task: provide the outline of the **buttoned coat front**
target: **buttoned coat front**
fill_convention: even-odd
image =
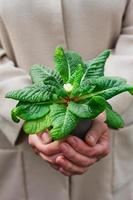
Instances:
[[[108,60],[105,67],[106,75],[112,75],[125,77],[131,85],[133,82],[133,0],[47,0],[22,0],[0,0],[0,199],[3,200],[67,200],[126,200],[133,200],[133,175],[132,171],[133,167],[133,101],[132,97],[127,94],[122,94],[110,101],[115,109],[122,115],[125,120],[125,128],[115,131],[110,129],[111,141],[111,151],[110,155],[96,164],[89,168],[88,172],[83,175],[77,176],[70,178],[64,176],[50,167],[48,164],[35,155],[27,142],[27,138],[20,135],[22,123],[18,125],[12,122],[10,115],[10,110],[17,102],[3,98],[5,93],[11,90],[17,89],[32,84],[28,74],[29,68],[32,64],[39,63],[53,67],[53,54],[54,48],[58,45],[62,45],[66,49],[70,49],[80,52],[84,59],[88,60],[99,54],[102,51],[106,49],[112,49],[112,54]]]

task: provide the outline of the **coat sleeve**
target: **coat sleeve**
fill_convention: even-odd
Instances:
[[[119,76],[123,77],[127,79],[128,83],[133,85],[133,0],[129,0],[123,17],[121,32],[118,39],[116,43],[116,45],[112,52],[112,54],[106,63],[105,70],[105,75],[112,76]],[[128,125],[133,122],[133,114],[132,116],[133,110],[133,97],[127,93],[124,93],[110,100],[111,103],[115,109],[116,110],[124,117],[126,125]]]
[[[8,58],[5,51],[0,44],[0,129],[3,134],[7,137],[10,142],[14,145],[16,141],[19,134],[20,130],[22,126],[22,123],[17,124],[12,121],[10,114],[11,109],[15,106],[17,102],[13,100],[5,98],[5,95],[8,91],[22,88],[30,84],[31,84],[30,78],[26,72],[16,67],[12,61]]]

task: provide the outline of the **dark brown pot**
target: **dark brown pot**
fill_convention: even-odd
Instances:
[[[78,137],[83,140],[84,140],[86,134],[91,127],[92,121],[88,119],[83,119],[82,121],[81,119],[77,126],[72,132],[73,135]]]

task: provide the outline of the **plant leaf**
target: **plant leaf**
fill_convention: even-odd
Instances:
[[[54,140],[58,140],[65,137],[70,134],[75,127],[76,127],[78,120],[78,118],[69,111],[66,107],[67,106],[57,104],[53,104],[52,106],[51,104],[51,109],[50,116],[52,123],[53,128],[50,131],[50,133],[52,137]]]
[[[23,103],[19,104],[19,106],[15,107],[12,111],[13,116],[15,116],[27,121],[30,120],[34,120],[42,117],[46,115],[47,113],[48,115],[49,109],[49,105],[38,104],[30,103],[32,104],[26,103]]]
[[[17,90],[9,92],[6,94],[6,98],[11,98],[17,100],[19,100],[23,102],[29,102],[33,103],[42,102],[49,100],[50,100],[51,96],[52,98],[52,93],[54,92],[54,88],[51,86],[47,86],[42,83],[37,83],[39,84],[35,84],[20,90]]]
[[[66,58],[64,51],[65,50],[61,47],[57,47],[55,50],[54,58],[56,71],[60,74],[64,82],[67,82],[68,78],[68,66]]]
[[[62,79],[58,73],[51,69],[49,69],[45,67],[42,65],[34,64],[36,65],[33,65],[30,69],[30,73],[33,83],[36,83],[41,82],[48,77],[49,77],[51,76],[55,78],[58,83],[63,84],[63,80]]]
[[[133,94],[133,86],[131,86],[129,90],[129,92],[132,96]]]
[[[80,118],[84,118],[93,119],[99,115],[99,114],[105,110],[106,106],[106,102],[104,98],[99,96],[95,96],[91,98],[88,102],[89,103],[83,103],[85,104],[80,103],[76,103],[71,101],[68,106],[68,110],[69,110],[75,115]]]
[[[48,77],[47,78],[43,80],[43,83],[46,85],[53,86],[51,87],[55,88],[55,93],[60,99],[60,97],[64,97],[68,96],[67,92],[65,91],[63,87],[54,77],[50,76]]]
[[[72,79],[74,79],[73,75],[75,72],[79,64],[83,66],[84,68],[84,65],[80,55],[77,53],[73,51],[70,51],[64,52],[64,49],[61,47],[57,47],[55,51],[55,55],[54,58],[56,67],[56,71],[60,74],[65,84],[67,82],[72,82]]]
[[[104,76],[104,66],[106,61],[110,54],[110,50],[107,50],[103,52],[94,59],[87,63],[85,63],[86,66],[86,70],[82,78],[81,83],[85,81],[87,79],[97,78],[103,76]]]
[[[83,95],[91,93],[94,89],[96,87],[94,85],[88,84],[89,85],[86,84],[85,86],[81,86],[77,87],[73,90],[72,91],[70,95],[71,98],[75,97],[79,97]]]
[[[111,105],[108,104],[107,108],[106,109],[106,121],[105,121],[108,125],[109,127],[114,129],[123,128],[124,126],[124,121],[120,115],[115,111],[112,109]]]
[[[46,115],[46,116],[35,120],[27,121],[24,123],[23,128],[24,132],[27,134],[36,134],[44,132],[48,127],[50,127],[51,122],[50,121],[49,115]]]
[[[71,78],[75,72],[78,66],[82,66],[83,70],[85,68],[84,64],[80,55],[77,53],[73,51],[67,51],[65,54],[67,60],[68,68],[68,82],[70,82]]]
[[[94,83],[95,87],[93,91],[89,96],[99,95],[105,98],[106,100],[111,98],[116,95],[126,91],[130,90],[131,87],[130,86],[126,84],[126,80],[122,78],[116,77],[101,77],[96,79],[90,80],[93,85]]]
[[[73,90],[74,90],[80,86],[81,79],[84,73],[84,69],[82,65],[80,64],[78,64],[77,68],[69,80],[69,84],[70,82],[73,86]]]

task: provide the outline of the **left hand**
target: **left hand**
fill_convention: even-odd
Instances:
[[[61,149],[62,155],[57,157],[56,159],[56,163],[57,163],[59,167],[58,170],[65,175],[70,176],[75,175],[82,174],[88,170],[88,167],[98,161],[109,153],[109,130],[107,126],[104,122],[105,121],[105,117],[103,113],[102,113],[94,120],[93,121],[92,127],[86,135],[85,142],[78,138],[74,136],[69,136],[63,143],[62,142],[60,147]]]

